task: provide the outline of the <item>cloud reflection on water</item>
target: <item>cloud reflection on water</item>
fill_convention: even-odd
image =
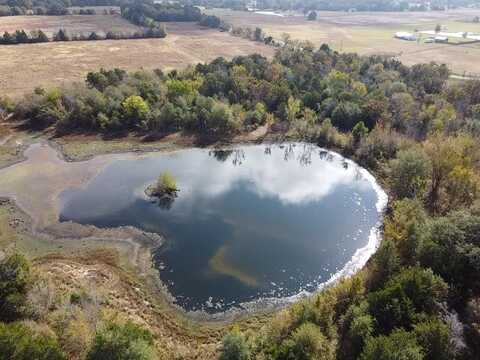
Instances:
[[[180,189],[185,189],[193,195],[202,198],[210,198],[219,196],[230,191],[240,183],[247,183],[250,190],[262,198],[276,198],[285,205],[298,205],[318,201],[329,194],[338,185],[350,185],[363,189],[369,185],[367,181],[362,179],[358,166],[331,152],[326,153],[315,146],[309,145],[298,145],[296,146],[286,146],[280,151],[269,151],[270,147],[246,147],[241,150],[229,150],[212,151],[208,154],[220,161],[214,163],[207,157],[199,157],[194,161],[190,161],[187,173],[180,176],[179,181]],[[183,201],[181,192],[178,201]],[[201,171],[208,166],[209,171]]]

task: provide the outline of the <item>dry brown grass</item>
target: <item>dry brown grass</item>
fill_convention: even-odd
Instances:
[[[65,16],[22,16],[0,17],[0,33],[7,31],[11,32],[19,29],[23,29],[28,32],[34,30],[42,30],[49,36],[61,29],[66,29],[69,34],[89,34],[94,31],[103,34],[109,31],[132,33],[139,30],[139,27],[128,22],[119,15],[67,15]]]
[[[164,39],[115,40],[103,41],[91,41],[56,43],[29,44],[10,46],[0,46],[0,88],[3,94],[16,97],[39,86],[47,87],[60,85],[74,81],[83,81],[87,72],[97,70],[102,67],[109,68],[117,67],[128,70],[137,70],[141,68],[150,69],[160,68],[167,69],[179,68],[200,62],[208,62],[220,56],[228,58],[254,53],[260,53],[267,56],[273,56],[273,48],[247,40],[234,37],[213,29],[206,29],[191,23],[167,23],[168,36]]]
[[[293,39],[308,40],[317,46],[326,43],[336,50],[357,52],[361,54],[383,54],[396,55],[403,62],[408,65],[433,61],[447,64],[454,72],[459,73],[467,72],[480,74],[480,44],[468,45],[426,44],[393,39],[393,34],[398,31],[433,30],[436,24],[446,25],[449,31],[467,31],[480,33],[480,24],[472,23],[473,17],[480,14],[479,9],[448,11],[450,12],[386,13],[379,12],[371,13],[319,12],[318,21],[307,21],[301,16],[289,16],[283,17],[226,10],[214,9],[206,11],[216,14],[233,25],[245,27],[252,27],[260,26],[267,34],[279,39],[287,32]]]

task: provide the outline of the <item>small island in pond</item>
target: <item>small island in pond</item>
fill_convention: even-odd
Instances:
[[[160,174],[157,180],[154,184],[149,185],[145,190],[145,194],[149,197],[158,200],[160,206],[167,208],[170,208],[175,198],[177,197],[179,189],[173,176],[170,172],[166,171]]]

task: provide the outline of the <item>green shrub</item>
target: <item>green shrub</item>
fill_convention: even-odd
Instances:
[[[389,175],[392,190],[395,196],[399,199],[406,197],[413,198],[417,197],[421,199],[424,195],[431,166],[428,158],[421,149],[400,150],[396,158],[389,162],[390,177]]]
[[[71,293],[70,298],[70,303],[73,304],[80,304],[82,296],[78,293],[74,292],[75,293]]]
[[[177,192],[178,190],[176,182],[173,176],[170,172],[167,171],[163,171],[159,176],[157,180],[156,189],[155,189],[158,194],[169,194]]]
[[[449,360],[454,358],[454,355],[450,335],[450,331],[447,325],[438,319],[434,318],[416,325],[415,324],[414,331],[418,342],[422,347],[425,354],[425,360]]]
[[[403,271],[388,281],[383,289],[370,294],[369,298],[370,312],[375,318],[378,326],[378,330],[382,333],[388,332],[397,327],[403,327],[408,328],[412,327],[420,313],[430,314],[434,314],[438,308],[437,303],[442,301],[446,295],[448,289],[446,283],[438,276],[434,275],[432,271],[419,268],[410,268]]]
[[[292,336],[283,342],[280,348],[280,359],[311,360],[327,360],[334,359],[334,348],[330,341],[322,334],[319,327],[311,323],[303,323],[292,335]]]
[[[97,332],[92,346],[87,355],[87,360],[148,360],[156,358],[153,348],[153,337],[149,330],[143,328],[131,322],[123,324],[109,323],[101,330]]]
[[[18,254],[9,256],[0,262],[0,320],[8,322],[17,320],[25,315],[27,308],[27,292],[31,283],[30,266],[26,258]]]
[[[341,348],[342,353],[352,355],[347,358],[357,358],[368,338],[373,334],[375,325],[373,317],[368,314],[368,304],[365,300],[358,305],[354,305],[349,308],[346,313],[343,321],[347,328],[346,338],[349,340],[349,345]]]
[[[223,360],[246,360],[250,359],[250,350],[246,342],[245,337],[237,330],[235,329],[228,334],[227,334],[223,340],[223,346],[222,353],[220,359]]]
[[[403,330],[398,330],[387,336],[372,337],[367,341],[364,350],[359,359],[362,360],[424,360],[422,349],[416,340],[414,335]]]
[[[62,360],[66,359],[57,342],[53,337],[33,330],[24,324],[20,323],[14,323],[6,324],[0,323],[0,360]]]

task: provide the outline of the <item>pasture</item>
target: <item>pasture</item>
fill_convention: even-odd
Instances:
[[[91,32],[96,32],[103,35],[108,31],[131,33],[139,30],[139,27],[131,23],[124,19],[119,15],[66,15],[62,16],[18,16],[0,17],[0,35],[6,31],[11,32],[21,29],[27,32],[34,30],[42,30],[50,37],[60,29],[65,29],[70,34],[84,34],[88,36]]]
[[[168,36],[163,39],[146,39],[62,42],[5,46],[0,46],[0,87],[2,94],[17,97],[39,86],[45,87],[62,85],[74,81],[83,81],[86,74],[90,71],[95,71],[101,68],[121,68],[126,70],[151,69],[161,68],[165,70],[185,67],[192,64],[210,61],[220,56],[227,58],[254,53],[260,53],[266,56],[273,56],[274,49],[259,43],[231,36],[214,29],[208,29],[192,23],[166,23]],[[36,16],[0,18],[0,31],[12,28],[27,28],[27,23],[30,29],[58,29],[59,25],[72,31],[104,31],[109,29],[107,22],[110,21],[122,31],[133,25],[115,16],[84,16],[40,17]]]
[[[247,27],[261,27],[265,33],[279,40],[286,33],[293,39],[308,40],[317,46],[326,43],[336,50],[356,52],[363,54],[386,54],[396,56],[403,62],[409,65],[426,62],[435,61],[449,65],[452,71],[457,74],[471,73],[480,75],[480,44],[464,44],[460,45],[446,44],[424,44],[422,39],[418,42],[405,41],[392,38],[396,31],[433,30],[439,23],[451,32],[461,32],[465,31],[480,33],[480,24],[472,22],[474,16],[480,15],[480,9],[459,10],[442,12],[403,12],[399,13],[365,12],[348,13],[344,12],[318,12],[318,17],[316,21],[307,21],[302,15],[292,16],[278,16],[220,9],[211,9],[205,11],[211,14],[215,14],[234,26]]]

